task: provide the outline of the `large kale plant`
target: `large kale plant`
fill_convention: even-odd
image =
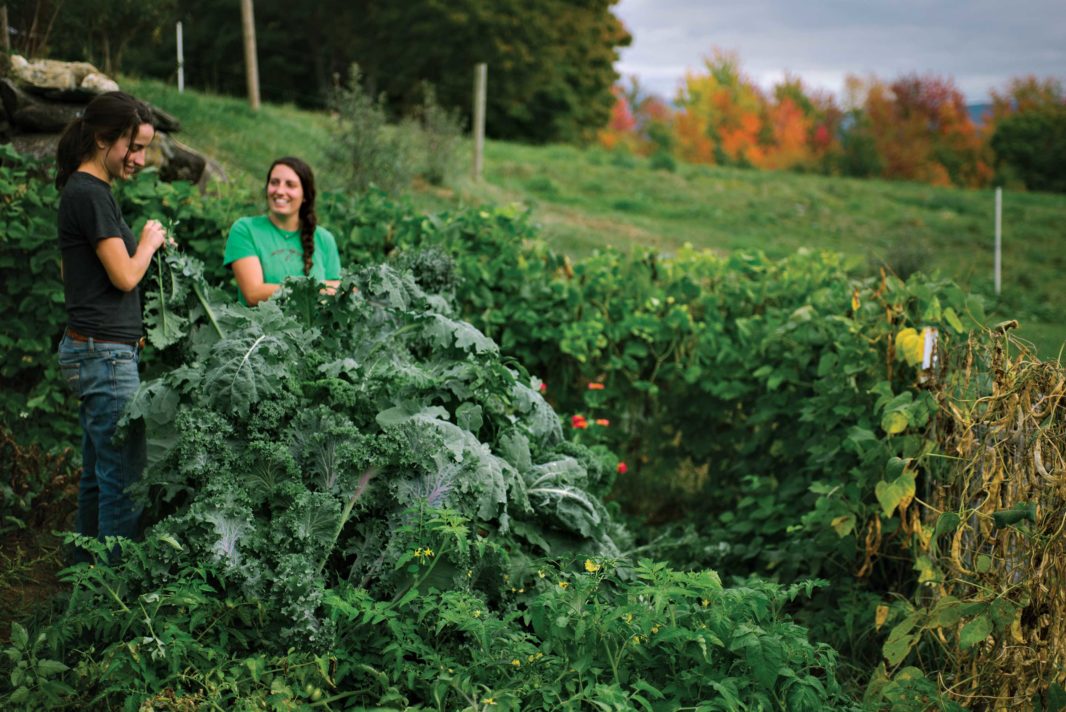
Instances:
[[[412,274],[379,264],[346,277],[336,296],[323,296],[309,280],[291,280],[277,297],[255,308],[207,303],[204,289],[171,289],[195,306],[183,362],[142,386],[127,416],[146,419],[151,462],[139,489],[156,521],[150,535],[174,543],[176,567],[202,561],[239,595],[261,601],[280,644],[322,649],[332,643],[335,634],[321,607],[327,589],[343,582],[366,587],[380,595],[401,596],[417,585],[468,589],[484,577],[490,595],[503,574],[520,574],[534,557],[567,553],[617,558],[625,535],[600,499],[610,486],[615,464],[612,454],[566,442],[558,418],[521,366],[502,357],[497,346],[473,326],[456,318],[446,298],[423,291]],[[412,522],[437,509],[455,513],[454,547],[436,552],[432,578],[416,580],[412,568],[402,566],[419,544]],[[194,264],[187,258],[171,255],[159,283],[198,282]],[[160,345],[170,345],[185,324],[172,319]]]

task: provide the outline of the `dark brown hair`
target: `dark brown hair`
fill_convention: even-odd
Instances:
[[[303,200],[299,209],[299,220],[304,263],[304,275],[310,275],[312,265],[314,249],[314,235],[317,224],[317,217],[315,211],[315,202],[316,192],[313,172],[309,165],[300,159],[293,157],[284,157],[274,160],[267,172],[265,189],[269,187],[270,177],[273,170],[277,165],[285,165],[295,172],[300,181],[303,194]]]
[[[58,144],[56,157],[57,167],[55,183],[57,189],[62,189],[70,177],[82,163],[92,157],[96,149],[96,140],[102,140],[110,145],[127,133],[132,139],[139,127],[145,123],[154,125],[152,111],[145,103],[124,92],[116,91],[101,94],[93,98],[81,114],[70,122],[65,129]]]

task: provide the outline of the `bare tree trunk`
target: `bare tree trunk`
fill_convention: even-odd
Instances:
[[[0,41],[5,52],[10,54],[11,50],[8,17],[8,9],[5,3],[0,9],[0,31],[4,35]]]
[[[103,70],[106,75],[113,76],[110,46],[110,40],[106,30],[101,33],[102,44],[103,60],[104,65]]]
[[[28,30],[23,36],[22,42],[16,46],[15,50],[30,58],[35,58],[46,51],[51,32],[63,4],[63,0],[58,1],[53,11],[43,34],[38,33],[42,13],[47,13],[46,0],[36,0],[33,6],[33,16]]]
[[[47,47],[53,27],[63,5],[63,0],[59,0],[53,12],[40,44],[40,48],[43,49],[47,48]]]
[[[122,72],[122,61],[125,49],[127,45],[127,41],[121,41],[115,50],[112,62],[114,72]],[[112,76],[112,72],[105,72],[107,75]]]
[[[39,14],[41,7],[41,2],[38,0],[34,6],[34,13],[28,33],[26,35],[25,43],[22,49],[24,54],[29,58],[35,57],[36,53],[35,39],[37,35],[37,27]]]

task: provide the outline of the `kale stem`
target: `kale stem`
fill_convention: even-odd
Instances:
[[[194,292],[204,310],[208,320],[220,338],[224,338],[225,336],[215,317],[214,313],[202,291],[199,283],[194,280],[192,286]]]
[[[320,573],[324,568],[343,529],[350,516],[355,504],[361,497],[374,473],[373,467],[362,475],[352,495],[347,502],[338,522],[322,560],[317,567]]]
[[[163,283],[163,266],[161,254],[156,250],[157,276],[157,281],[160,300],[160,316],[162,327],[163,338],[165,339],[167,334],[166,321],[166,298]]]

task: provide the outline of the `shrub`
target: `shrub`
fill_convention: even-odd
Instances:
[[[872,272],[877,272],[882,266],[886,268],[902,280],[906,280],[916,273],[922,272],[930,262],[933,255],[932,251],[920,236],[916,235],[909,239],[901,240],[891,245],[882,259],[871,255],[869,262]]]
[[[56,237],[56,214],[58,195],[52,184],[50,163],[17,153],[10,145],[2,144],[0,148],[0,311],[5,317],[0,336],[0,419],[9,429],[15,441],[34,444],[48,451],[60,450],[75,442],[77,404],[62,380],[55,354],[66,320],[60,270],[61,258]]]
[[[437,100],[435,91],[429,82],[422,82],[423,99],[421,109],[417,117],[421,132],[420,148],[423,160],[423,174],[427,181],[433,185],[444,185],[454,177],[458,166],[460,148],[465,127],[461,114],[457,111],[449,111],[442,107]]]
[[[676,172],[677,168],[677,161],[670,153],[663,151],[659,151],[652,155],[649,161],[650,167],[655,170],[664,170],[670,172]]]
[[[350,190],[362,195],[374,184],[389,194],[400,193],[408,187],[413,176],[413,126],[408,122],[392,128],[387,126],[383,97],[373,98],[362,86],[362,78],[358,65],[353,64],[346,84],[335,89],[331,98],[331,108],[338,115],[332,134],[337,150],[330,152],[331,164],[328,168],[345,183]]]

